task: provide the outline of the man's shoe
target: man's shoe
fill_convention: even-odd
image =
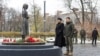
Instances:
[[[64,55],[68,55],[69,53],[70,52],[66,52],[65,54],[64,52]]]
[[[71,56],[74,54],[71,52],[70,51],[68,55]]]

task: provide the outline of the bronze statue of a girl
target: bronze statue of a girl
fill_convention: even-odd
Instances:
[[[26,4],[23,5],[22,14],[23,19],[22,22],[22,39],[24,40],[26,36],[30,35],[29,34],[29,30],[28,19],[29,19],[27,11],[28,7],[28,5]]]

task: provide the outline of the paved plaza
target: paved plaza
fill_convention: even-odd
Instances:
[[[93,46],[90,44],[84,44],[86,45],[82,44],[84,45],[78,44],[74,45],[74,49],[73,56],[100,56],[100,45],[99,42],[97,46]],[[65,52],[66,48],[64,46],[63,50],[63,54]]]

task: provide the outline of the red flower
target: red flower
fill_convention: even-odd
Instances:
[[[9,42],[9,39],[3,39],[3,42]]]
[[[14,42],[16,42],[15,38],[13,41]]]
[[[27,40],[27,42],[35,42],[35,38],[34,40],[33,37],[29,37]]]
[[[4,39],[3,38],[3,42],[6,42],[8,40]]]

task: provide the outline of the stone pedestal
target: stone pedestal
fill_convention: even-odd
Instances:
[[[56,47],[53,47],[53,45],[1,45],[0,48],[0,56],[62,56],[62,52],[60,48]]]

